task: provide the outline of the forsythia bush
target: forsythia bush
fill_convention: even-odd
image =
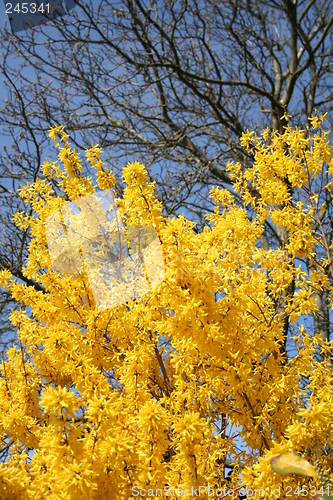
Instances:
[[[124,226],[149,226],[157,231],[162,247],[166,276],[161,284],[135,300],[107,309],[97,310],[86,273],[63,274],[52,268],[45,232],[46,218],[68,202],[90,194],[96,189],[90,178],[82,178],[80,158],[70,146],[62,126],[49,131],[60,150],[59,159],[65,168],[46,160],[43,166],[44,179],[22,188],[20,193],[33,212],[15,214],[15,222],[22,228],[30,228],[32,238],[24,275],[42,286],[41,290],[17,282],[8,272],[0,272],[0,286],[10,288],[12,296],[26,307],[11,314],[11,321],[17,329],[19,344],[2,355],[0,386],[0,426],[3,446],[9,446],[8,460],[0,466],[0,499],[116,499],[133,497],[133,488],[144,489],[147,496],[155,497],[157,488],[224,488],[223,459],[227,456],[246,467],[234,469],[232,482],[236,487],[241,481],[249,488],[264,488],[268,498],[271,488],[281,487],[281,498],[285,495],[286,487],[304,485],[305,478],[278,475],[270,468],[271,457],[290,451],[308,457],[315,456],[324,445],[332,442],[333,386],[332,343],[310,334],[305,320],[317,311],[313,291],[332,288],[332,246],[314,223],[327,209],[320,190],[332,193],[333,156],[327,135],[320,126],[324,117],[313,117],[311,135],[306,139],[302,130],[288,128],[283,135],[265,130],[260,138],[251,132],[242,136],[242,143],[254,156],[253,168],[243,173],[240,165],[228,164],[236,191],[243,199],[244,207],[237,206],[231,193],[214,187],[211,191],[216,210],[207,216],[207,226],[197,235],[194,224],[182,216],[173,219],[162,216],[162,207],[154,195],[154,184],[148,182],[144,166],[134,161],[123,169],[124,197],[116,200]],[[98,189],[114,189],[116,180],[100,159],[101,149],[96,146],[86,151],[87,159],[96,170]],[[262,249],[258,244],[266,221],[286,229],[289,238],[278,248]],[[297,352],[286,361],[283,355],[283,326],[287,314]],[[226,424],[240,425],[245,448],[240,450],[238,437],[227,433]],[[291,281],[295,280],[295,294],[284,296],[285,307],[282,313],[277,305]],[[310,276],[300,261],[309,257],[314,271]],[[328,456],[321,461],[333,480]],[[298,195],[297,204],[292,200],[287,185]],[[55,181],[64,194],[59,197],[53,189]]]

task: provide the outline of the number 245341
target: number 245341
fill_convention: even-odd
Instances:
[[[36,3],[21,3],[23,4],[17,3],[13,9],[13,4],[11,3],[7,3],[6,6],[6,14],[10,14],[14,12],[20,13],[36,13],[38,12],[43,13],[47,12],[48,14],[50,11],[50,3],[37,5]],[[45,9],[44,7],[45,4]]]

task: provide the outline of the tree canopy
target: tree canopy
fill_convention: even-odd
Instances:
[[[238,140],[249,129],[260,133],[267,126],[283,134],[285,124],[284,105],[293,117],[294,124],[306,129],[312,113],[328,111],[327,120],[332,126],[332,35],[333,13],[331,0],[179,0],[175,1],[137,0],[77,2],[71,14],[39,28],[13,35],[4,27],[0,36],[1,71],[7,92],[0,104],[0,127],[8,141],[0,158],[0,193],[3,210],[0,221],[3,235],[0,254],[0,267],[38,289],[38,284],[27,280],[21,271],[26,263],[30,232],[18,231],[10,218],[11,212],[23,210],[22,201],[17,194],[18,185],[42,179],[41,166],[48,147],[47,129],[55,124],[65,126],[74,145],[81,150],[97,143],[102,147],[117,179],[118,196],[123,194],[122,166],[134,158],[145,165],[151,183],[155,179],[155,195],[162,204],[164,216],[173,216],[182,213],[197,223],[195,231],[201,231],[206,223],[205,213],[213,213],[214,206],[209,194],[212,185],[232,190],[232,182],[226,167],[228,161],[240,162],[243,170],[252,168],[253,157]],[[314,330],[325,334],[328,340],[331,331],[327,308],[327,298],[323,289],[316,298],[319,312],[314,319]],[[288,239],[271,221],[266,221],[261,245],[281,248]],[[4,291],[2,296],[0,333],[8,336],[10,326],[6,320],[11,309],[17,306]],[[289,333],[289,323],[286,318],[285,335]],[[294,286],[292,282],[287,292],[292,295]],[[242,206],[242,199],[236,195],[236,201]],[[285,299],[280,302],[281,310],[285,307]],[[94,173],[86,168],[85,175]]]

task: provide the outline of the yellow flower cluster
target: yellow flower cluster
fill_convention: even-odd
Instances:
[[[130,499],[134,487],[156,490],[167,486],[184,489],[201,486],[224,487],[223,470],[217,461],[229,456],[246,464],[241,478],[250,488],[298,484],[299,478],[277,476],[269,466],[271,457],[289,450],[317,452],[322,443],[332,442],[333,386],[332,370],[328,362],[313,360],[319,345],[327,359],[332,353],[332,345],[309,335],[301,320],[317,311],[313,291],[325,288],[332,293],[331,257],[320,215],[322,206],[321,178],[326,178],[325,189],[332,192],[332,160],[329,142],[319,133],[306,140],[301,130],[287,129],[284,135],[263,133],[261,139],[248,132],[241,141],[254,153],[253,168],[244,173],[239,164],[228,166],[245,203],[251,203],[255,216],[250,220],[247,211],[237,206],[229,192],[213,188],[211,194],[216,207],[201,234],[195,234],[194,223],[183,217],[165,218],[143,165],[137,162],[129,163],[122,174],[126,185],[123,199],[117,201],[124,227],[147,226],[156,229],[162,247],[165,266],[165,281],[141,297],[109,309],[97,310],[87,273],[63,274],[53,269],[47,245],[45,220],[66,204],[64,199],[53,192],[51,180],[55,178],[71,202],[95,191],[91,179],[82,178],[79,157],[69,146],[63,127],[54,127],[49,134],[60,148],[59,158],[65,170],[46,160],[42,168],[46,179],[21,189],[21,197],[33,207],[33,215],[18,213],[14,217],[19,227],[31,229],[32,238],[24,274],[43,287],[44,292],[16,282],[8,272],[0,272],[0,286],[7,287],[24,308],[11,313],[11,321],[18,331],[19,346],[7,350],[0,364],[0,427],[3,447],[9,446],[8,460],[0,466],[0,497],[4,499]],[[94,146],[85,152],[96,172],[99,189],[115,188],[115,176],[102,165],[100,147]],[[266,221],[285,230],[286,239],[278,248],[257,248]],[[281,352],[286,314],[289,319],[298,353],[285,364]],[[226,423],[239,426],[246,449],[240,451],[236,435],[225,433]],[[312,275],[295,265],[295,259],[306,256],[312,259]],[[302,377],[308,377],[310,397],[302,386]],[[294,280],[296,293],[285,296],[286,290]],[[298,204],[293,203],[291,190],[298,193]],[[283,299],[285,307],[282,313],[278,306]],[[258,196],[248,191],[251,183]],[[319,245],[325,253],[316,253]]]

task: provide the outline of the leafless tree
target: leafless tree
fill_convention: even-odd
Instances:
[[[4,209],[1,220],[4,237],[0,253],[0,265],[30,285],[37,286],[22,275],[29,235],[19,233],[9,219],[9,213],[22,207],[17,195],[17,186],[40,177],[40,167],[48,150],[47,128],[56,124],[64,125],[74,145],[81,150],[97,142],[104,150],[104,157],[120,181],[121,171],[128,160],[143,161],[156,183],[157,193],[167,215],[174,215],[182,211],[197,221],[197,231],[205,224],[204,213],[213,209],[207,193],[213,184],[233,189],[226,167],[228,161],[239,161],[246,170],[254,159],[241,146],[238,139],[246,129],[260,131],[267,126],[284,133],[284,105],[293,117],[293,123],[303,129],[315,108],[328,112],[328,122],[332,125],[333,25],[333,5],[331,0],[170,0],[127,0],[84,3],[80,0],[71,14],[48,25],[13,35],[4,27],[1,32],[1,70],[7,91],[6,100],[2,99],[0,117],[3,133],[9,136],[10,147],[5,147],[0,159],[2,200]],[[330,333],[328,313],[324,294],[317,294],[319,314],[315,319],[315,328],[328,338]],[[288,236],[268,224],[261,244],[271,246],[285,246]],[[8,298],[4,297],[3,308],[13,307]],[[287,342],[289,320],[286,316],[285,337]],[[295,293],[292,284],[287,293]]]

